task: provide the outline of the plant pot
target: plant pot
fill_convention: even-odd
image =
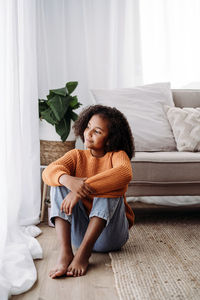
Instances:
[[[52,162],[63,156],[66,152],[75,148],[75,141],[70,141],[62,142],[52,141],[40,140],[40,164],[46,166],[50,164]]]

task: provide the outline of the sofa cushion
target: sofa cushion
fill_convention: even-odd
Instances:
[[[190,108],[186,107],[186,108],[171,107],[167,105],[164,105],[164,109],[166,113],[168,119],[172,128],[173,133],[176,141],[178,151],[200,151],[200,108]]]
[[[136,152],[135,157],[131,160],[133,171],[133,182],[138,183],[155,183],[159,184],[166,183],[196,183],[200,182],[200,153],[184,152],[180,152],[176,151],[174,152]]]
[[[198,89],[172,89],[173,100],[176,107],[191,107],[195,108],[196,107],[200,107],[200,90]]]
[[[165,104],[173,107],[174,105],[172,94],[169,83],[156,83],[158,84],[147,85],[131,88],[117,89],[109,90],[107,89],[91,90],[95,104],[102,104],[117,108],[127,117],[134,136],[136,151],[172,151],[176,150],[176,145],[169,122],[163,109],[163,105]]]

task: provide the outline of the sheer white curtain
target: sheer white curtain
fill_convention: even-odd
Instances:
[[[177,88],[189,85],[191,83],[196,83],[196,87],[200,87],[200,62],[199,58],[200,48],[199,32],[200,24],[200,0],[86,0],[62,0],[58,1],[50,0],[38,1],[38,45],[39,93],[40,97],[45,96],[49,88],[61,86],[67,80],[79,80],[78,93],[83,104],[90,104],[88,89],[93,88],[105,88],[126,87],[162,81],[170,81],[173,87]]]
[[[41,230],[32,224],[39,224],[40,200],[40,177],[38,120],[37,105],[38,94],[37,85],[36,26],[36,2],[23,0],[8,0],[0,2],[0,64],[1,68],[0,79],[0,107],[1,111],[0,126],[0,139],[1,143],[0,154],[0,164],[1,168],[0,177],[1,188],[0,199],[1,203],[0,216],[0,299],[7,299],[8,295],[22,293],[31,287],[37,279],[37,275],[33,258],[42,258],[42,250],[38,242],[34,238]]]
[[[89,88],[109,88],[123,86],[128,86],[142,83],[140,43],[139,1],[109,0],[73,0],[62,0],[58,1],[50,0],[37,1],[38,7],[38,59],[39,81],[39,96],[44,98],[50,88],[61,86],[67,80],[79,80],[78,91],[82,104],[89,104]],[[132,14],[127,13],[131,8]]]
[[[140,23],[142,51],[141,54],[142,58],[143,78],[144,82],[152,82],[170,80],[173,87],[192,87],[200,88],[200,59],[199,61],[200,45],[199,33],[200,27],[200,0],[150,0],[140,0]]]

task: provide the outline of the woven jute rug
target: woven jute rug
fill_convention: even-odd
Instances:
[[[179,214],[171,212],[165,213],[155,213],[136,217],[135,225],[130,229],[130,236],[128,241],[121,251],[110,253],[112,267],[114,273],[116,286],[120,299],[151,300],[177,299],[196,300],[200,300],[200,211],[185,213]]]

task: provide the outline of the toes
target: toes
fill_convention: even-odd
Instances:
[[[64,270],[54,269],[56,270],[53,270],[49,272],[49,276],[53,279],[57,277],[59,277],[65,274],[66,273],[62,271]]]
[[[71,272],[72,271],[72,267],[70,265],[67,269],[68,272]]]
[[[87,270],[87,266],[86,268],[84,268],[80,266],[74,266],[72,265],[68,267],[66,274],[67,276],[71,276],[76,277],[85,275]]]
[[[71,271],[67,271],[66,275],[69,276],[74,276],[73,272]]]
[[[77,277],[78,275],[78,270],[76,269],[73,271],[74,277]]]
[[[71,276],[75,277],[79,276],[79,270],[75,268],[69,268],[66,274],[68,275],[66,276]]]
[[[74,275],[73,272],[72,267],[69,266],[67,270],[67,271],[66,275],[69,276],[73,276]]]
[[[52,270],[49,272],[49,276],[52,277],[55,273],[56,271],[57,273],[57,268],[56,270]]]
[[[85,275],[86,273],[86,269],[81,269],[81,276]]]
[[[55,272],[52,276],[52,278],[58,277],[63,275],[63,272],[58,270],[58,271]]]

